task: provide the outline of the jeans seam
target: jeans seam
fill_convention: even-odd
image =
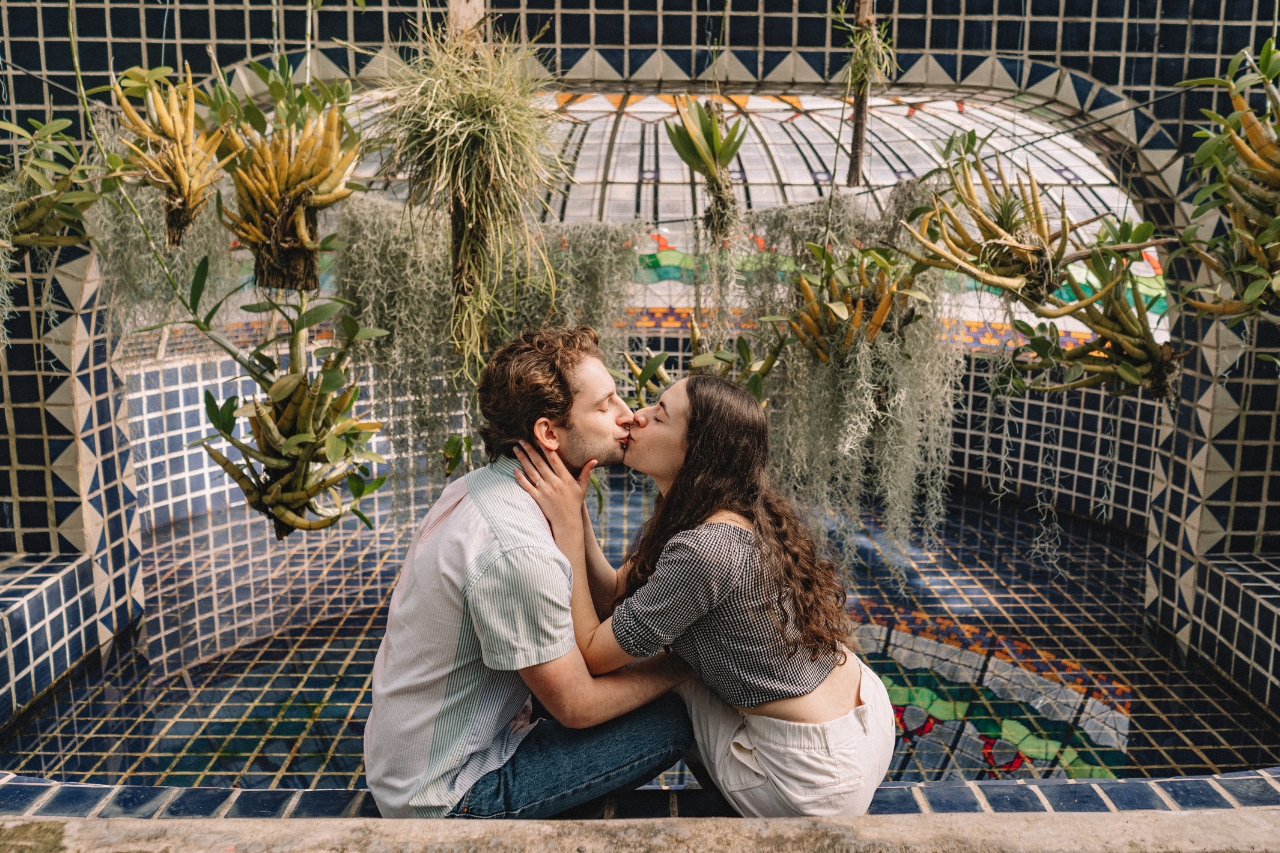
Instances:
[[[513,811],[497,812],[487,815],[479,815],[469,814],[468,816],[488,818],[517,818],[523,813],[557,799],[569,796],[590,786],[594,782],[583,782],[578,785],[539,800],[527,804],[519,809]],[[613,772],[624,771],[628,768],[635,767],[653,759],[658,753],[643,754],[627,764],[615,768]]]

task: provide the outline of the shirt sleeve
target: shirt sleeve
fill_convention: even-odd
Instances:
[[[671,539],[661,554],[650,578],[636,593],[619,604],[612,614],[612,629],[620,647],[633,657],[646,657],[658,653],[724,600],[731,591],[738,566],[735,551],[712,539],[711,534],[696,530],[679,534]]]
[[[544,548],[525,547],[499,553],[470,585],[466,596],[471,618],[481,649],[484,664],[492,670],[515,670],[555,660],[575,646],[571,610],[571,582],[563,555]]]

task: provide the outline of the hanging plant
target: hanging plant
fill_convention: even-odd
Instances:
[[[1183,302],[1202,313],[1232,317],[1280,312],[1280,92],[1274,83],[1280,75],[1280,55],[1272,39],[1266,41],[1256,62],[1248,49],[1240,51],[1229,63],[1225,79],[1207,78],[1184,81],[1182,87],[1208,86],[1226,89],[1234,112],[1225,117],[1211,110],[1201,110],[1214,125],[1195,134],[1204,140],[1195,154],[1194,163],[1200,170],[1203,185],[1193,200],[1198,206],[1191,218],[1195,219],[1216,210],[1229,222],[1229,227],[1205,240],[1198,239],[1198,226],[1190,227],[1184,236],[1191,253],[1212,270],[1215,286],[1225,285],[1225,293],[1212,292],[1200,299],[1190,295],[1203,285],[1188,285]],[[1249,103],[1248,95],[1255,86],[1262,90],[1266,108],[1260,112]]]
[[[788,317],[788,324],[802,346],[821,362],[835,361],[837,365],[845,364],[855,346],[871,346],[883,329],[898,337],[917,317],[914,300],[932,301],[924,291],[911,288],[915,278],[892,250],[877,251],[852,249],[842,261],[829,248],[808,242],[807,247],[820,266],[819,272],[798,272],[795,277],[795,292],[800,306]]]
[[[850,162],[846,180],[847,187],[855,187],[861,184],[870,91],[872,86],[884,86],[897,65],[889,33],[889,23],[876,24],[874,0],[858,0],[854,22],[849,24],[846,17],[846,6],[840,5],[832,19],[833,27],[848,32],[845,49],[848,55],[848,62],[845,69],[846,81],[846,97],[853,96],[853,126]]]
[[[255,245],[255,277],[225,294],[206,311],[203,306],[210,266],[208,256],[198,263],[188,288],[181,287],[126,185],[113,175],[104,182],[134,218],[168,286],[180,318],[151,327],[190,325],[227,353],[265,393],[265,401],[256,396],[243,406],[237,396],[219,403],[209,391],[205,395],[207,417],[217,432],[195,441],[244,492],[248,506],[272,518],[278,540],[297,530],[318,530],[334,525],[349,512],[372,526],[356,504],[384,484],[386,477],[372,477],[372,465],[386,462],[367,445],[382,425],[350,414],[359,393],[346,368],[356,344],[386,334],[383,330],[365,328],[349,316],[341,318],[344,343],[309,351],[311,330],[341,313],[351,303],[336,297],[309,298],[308,292],[316,289],[313,258],[310,269],[263,263],[265,252],[281,246],[280,232],[298,209],[313,211],[341,200],[324,198],[340,189],[325,184],[336,172],[344,182],[361,143],[342,115],[350,90],[346,84],[335,89],[293,86],[288,65],[282,58],[277,72],[253,68],[269,85],[277,110],[271,125],[251,101],[240,102],[220,74],[209,100],[209,113],[225,124],[240,123],[226,133],[225,144],[238,156],[237,173],[259,182],[260,195],[241,198],[243,215],[273,216],[271,234]],[[251,282],[257,283],[263,301],[241,306],[242,310],[267,315],[270,331],[282,317],[289,330],[246,353],[214,327],[219,313],[228,300]],[[73,65],[85,121],[103,162],[119,160],[97,128],[82,80],[75,34],[75,0],[67,6]],[[243,463],[234,462],[212,445],[222,439],[242,454]],[[288,364],[273,359],[273,346],[287,340]],[[299,244],[313,254],[333,241],[314,243],[299,236]],[[230,227],[243,229],[244,219],[223,210]],[[323,361],[314,377],[309,370],[313,357]],[[338,487],[345,483],[351,500],[344,500]],[[245,418],[248,429],[237,435],[240,418]],[[347,132],[335,127],[334,114]]]
[[[931,206],[915,213],[920,216],[917,227],[903,223],[924,253],[906,252],[919,269],[934,267],[961,272],[1047,322],[1036,328],[1024,323],[1017,328],[1031,340],[1018,350],[1005,377],[1005,387],[1014,391],[1054,392],[1105,384],[1121,395],[1143,387],[1157,399],[1168,398],[1178,359],[1169,345],[1155,341],[1147,314],[1159,296],[1147,300],[1130,271],[1131,264],[1142,261],[1142,251],[1178,240],[1153,238],[1154,225],[1112,222],[1107,214],[1076,224],[1069,219],[1064,200],[1052,220],[1043,193],[1033,175],[1011,187],[999,157],[995,157],[996,187],[980,154],[984,141],[972,132],[954,135],[941,150],[950,184],[949,193],[935,194]],[[1068,316],[1081,322],[1097,336],[1090,342],[1067,351],[1060,348],[1055,321]],[[1105,220],[1092,244],[1080,239],[1080,228],[1101,219]],[[1060,381],[1054,369],[1062,369]],[[982,190],[974,182],[975,172]]]
[[[372,529],[372,522],[356,507],[360,499],[376,491],[386,480],[385,476],[369,479],[372,465],[387,462],[368,445],[383,424],[350,415],[360,390],[347,371],[352,349],[359,342],[387,334],[383,330],[361,327],[350,315],[340,318],[345,339],[341,347],[321,347],[311,354],[324,360],[314,375],[308,370],[308,330],[338,315],[349,303],[336,297],[310,301],[305,292],[298,292],[296,301],[265,301],[242,306],[242,310],[270,315],[272,322],[280,315],[288,324],[289,369],[285,372],[264,352],[271,339],[250,354],[275,376],[266,392],[266,401],[255,398],[241,406],[238,396],[219,404],[210,392],[205,392],[206,415],[218,434],[195,441],[240,486],[250,507],[274,519],[277,540],[296,530],[318,530],[334,525],[349,511]],[[234,463],[210,444],[211,439],[223,439],[242,453],[243,463]],[[191,305],[198,306],[203,273],[208,269],[202,266],[192,286]],[[253,444],[236,436],[237,420],[246,417]],[[346,482],[352,499],[345,503],[337,487]]]
[[[708,208],[703,217],[703,223],[711,242],[713,251],[725,249],[739,218],[739,210],[727,168],[737,154],[745,137],[746,127],[741,119],[726,127],[721,102],[708,100],[705,105],[690,98],[677,96],[674,101],[681,124],[664,121],[667,135],[680,158],[693,172],[703,177],[709,200]]]
[[[318,288],[317,253],[330,247],[333,237],[318,238],[318,211],[331,207],[362,187],[348,182],[364,150],[362,133],[346,117],[352,87],[346,80],[331,88],[318,80],[306,86],[291,83],[291,71],[286,58],[281,56],[274,70],[250,61],[249,68],[267,85],[275,110],[270,120],[247,100],[242,106],[224,85],[220,87],[214,107],[241,119],[227,131],[226,147],[237,157],[231,171],[238,204],[238,214],[223,206],[221,211],[227,226],[254,255],[254,277],[259,287],[309,292]]]
[[[531,47],[502,40],[481,41],[474,31],[450,32],[440,29],[422,29],[414,46],[415,56],[392,70],[386,90],[388,107],[377,117],[377,140],[386,150],[379,176],[404,183],[408,205],[434,208],[446,212],[450,264],[451,302],[450,338],[462,358],[461,370],[472,381],[478,378],[489,343],[488,328],[492,315],[503,307],[505,297],[496,284],[513,248],[538,256],[545,268],[545,255],[532,237],[533,208],[564,172],[554,152],[556,114],[539,101],[549,91],[547,82],[532,72],[538,65]]]
[[[91,187],[90,175],[83,154],[75,141],[64,132],[71,124],[70,120],[60,119],[45,123],[29,118],[30,131],[8,122],[0,121],[0,128],[15,136],[13,158],[4,158],[4,170],[0,177],[0,246],[10,249],[18,260],[30,249],[77,245],[86,242],[83,214],[100,196]]]
[[[0,158],[0,347],[8,345],[7,319],[12,308],[13,267],[32,249],[76,245],[87,241],[83,215],[99,197],[90,187],[83,156],[75,141],[62,132],[72,124],[64,119],[45,124],[31,118],[29,131],[7,122],[0,122],[0,128],[13,135],[13,154]]]
[[[208,96],[193,84],[190,67],[185,66],[185,80],[176,84],[169,79],[172,68],[163,66],[150,70],[134,67],[123,72],[124,88],[116,78],[106,89],[113,92],[120,107],[124,126],[136,136],[136,141],[120,140],[130,151],[121,162],[111,162],[115,168],[125,167],[139,171],[146,183],[163,193],[166,211],[165,224],[166,245],[171,248],[180,246],[185,233],[212,197],[224,167],[235,155],[234,151],[219,161],[219,150],[226,138],[227,128],[224,124],[209,128],[196,103],[209,104]],[[129,98],[142,99],[143,113],[138,112]],[[213,113],[210,120],[217,122],[219,117]]]

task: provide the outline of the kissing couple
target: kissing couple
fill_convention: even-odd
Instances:
[[[684,757],[706,785],[714,784],[739,814],[756,817],[864,814],[890,763],[895,741],[893,710],[882,682],[854,652],[844,609],[845,591],[833,563],[823,559],[794,507],[768,483],[768,423],[758,400],[733,382],[711,375],[693,375],[667,387],[656,404],[632,413],[620,397],[591,328],[527,330],[492,355],[478,388],[487,465],[448,485],[417,528],[396,585],[372,676],[373,705],[364,736],[366,780],[383,817],[547,818],[610,792],[639,786]],[[659,497],[618,570],[609,564],[591,530],[584,499],[594,467],[621,464],[652,477]]]

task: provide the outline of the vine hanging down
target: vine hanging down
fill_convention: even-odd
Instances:
[[[1169,397],[1177,360],[1170,345],[1156,342],[1147,316],[1153,302],[1142,295],[1129,267],[1142,259],[1142,250],[1179,241],[1154,238],[1152,223],[1113,222],[1108,213],[1080,223],[1072,223],[1063,200],[1054,219],[1034,175],[1010,185],[999,156],[995,156],[995,182],[981,152],[984,142],[973,132],[954,135],[941,150],[950,184],[949,192],[934,195],[931,205],[917,212],[918,225],[903,223],[924,253],[907,252],[919,269],[934,267],[962,272],[1045,322],[1036,327],[1018,326],[1029,339],[1011,363],[1004,383],[1014,391],[1053,392],[1106,384],[1116,393],[1128,393],[1144,386],[1157,400]],[[1089,343],[1066,351],[1059,346],[1056,320],[1069,317],[1081,322],[1097,336]],[[1104,220],[1091,244],[1080,237],[1082,226]],[[1060,381],[1053,377],[1055,367],[1064,371]],[[974,183],[975,172],[982,189]]]

